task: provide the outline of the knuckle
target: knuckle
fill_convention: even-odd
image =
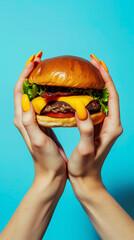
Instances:
[[[24,127],[29,127],[32,123],[33,122],[28,120],[30,119],[22,119],[22,123]]]
[[[123,128],[121,124],[118,128],[117,135],[118,136],[120,136],[123,132]]]
[[[22,122],[23,126],[24,124],[24,127],[28,127],[32,124],[34,119],[33,118],[29,113],[28,115],[24,117],[23,115]]]
[[[15,126],[15,127],[19,129],[20,128],[20,124],[16,118],[17,117],[14,117],[13,122],[13,123]]]
[[[14,117],[13,122],[14,126],[22,133],[23,131],[23,127],[22,122],[17,119],[19,118]]]
[[[119,137],[123,132],[123,128],[121,124],[113,131],[112,135],[113,133],[113,138],[115,138],[115,139]]]
[[[86,157],[90,156],[94,154],[94,146],[87,146],[80,144],[79,144],[77,148],[77,150],[78,154],[82,157]]]
[[[47,142],[47,137],[46,139],[43,135],[42,137],[35,139],[32,141],[32,147],[38,149],[39,149],[45,146]]]
[[[92,135],[94,131],[94,127],[92,125],[88,126],[87,125],[83,125],[81,128],[81,130],[82,134],[91,135]]]

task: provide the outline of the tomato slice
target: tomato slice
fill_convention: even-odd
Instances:
[[[45,113],[45,116],[56,118],[70,118],[75,116],[74,113],[55,113],[51,112],[49,113]]]

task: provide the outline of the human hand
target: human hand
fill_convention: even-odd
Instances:
[[[107,68],[105,67],[104,62],[100,62],[91,56],[91,62],[94,66],[98,68],[105,82],[105,87],[107,87],[109,92],[108,113],[103,122],[99,127],[99,129],[97,125],[94,129],[89,112],[88,117],[85,121],[80,121],[76,114],[76,119],[78,128],[80,132],[80,140],[77,146],[74,150],[70,157],[68,164],[68,175],[75,193],[78,198],[84,197],[83,193],[83,189],[94,189],[99,187],[103,187],[101,176],[101,169],[105,159],[116,139],[121,135],[123,130],[121,124],[120,120],[119,97],[111,77],[108,72]]]
[[[39,54],[40,58],[35,56],[33,61],[33,55],[26,64],[27,65],[21,74],[16,85],[14,89],[14,102],[15,110],[14,123],[20,132],[32,156],[35,168],[35,176],[34,181],[28,192],[26,194],[13,215],[9,222],[0,235],[0,239],[9,239],[20,240],[29,239],[35,240],[42,239],[44,235],[53,214],[54,210],[61,195],[64,189],[67,177],[66,170],[66,164],[67,158],[62,147],[58,141],[55,135],[52,130],[47,128],[39,127],[36,121],[35,114],[32,104],[29,102],[28,97],[22,94],[22,86],[24,81],[30,74],[34,68],[41,60],[40,60],[41,56],[39,51],[38,56]],[[28,100],[25,102],[25,106],[21,107],[22,95],[24,100]],[[32,59],[31,63],[28,62]]]
[[[34,182],[40,182],[45,184],[51,179],[53,182],[56,178],[57,188],[58,190],[59,186],[63,191],[67,177],[66,170],[66,164],[67,158],[62,147],[58,141],[53,131],[49,128],[39,127],[36,121],[35,114],[32,104],[28,101],[29,107],[29,111],[25,112],[23,111],[21,105],[22,95],[22,85],[25,80],[30,74],[36,65],[41,61],[40,58],[36,58],[35,61],[28,64],[21,74],[16,85],[14,89],[14,102],[15,110],[14,123],[20,132],[32,156],[34,162],[35,170],[35,177]],[[56,191],[56,183],[54,188],[52,192]]]

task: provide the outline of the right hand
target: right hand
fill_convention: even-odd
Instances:
[[[32,156],[34,162],[35,170],[35,177],[34,182],[42,181],[46,182],[49,178],[52,180],[56,179],[57,183],[57,187],[60,187],[63,191],[67,177],[66,165],[67,159],[64,151],[62,147],[58,141],[53,131],[49,128],[39,127],[37,123],[34,110],[32,105],[30,102],[30,110],[24,113],[21,106],[22,92],[22,85],[25,80],[30,74],[34,68],[41,60],[38,58],[36,58],[36,63],[34,62],[29,63],[27,67],[22,72],[14,89],[14,102],[15,110],[14,123],[20,132]],[[56,183],[55,186],[56,189]]]
[[[111,77],[102,64],[98,62],[91,58],[91,63],[98,68],[104,80],[105,85],[108,89],[109,93],[108,110],[108,114],[105,118],[102,124],[99,135],[94,127],[89,113],[88,112],[88,117],[85,121],[80,121],[76,114],[76,119],[78,128],[80,132],[80,137],[81,135],[80,141],[77,146],[74,150],[70,157],[68,165],[69,178],[71,182],[72,186],[77,197],[80,199],[82,195],[86,197],[85,191],[91,189],[95,190],[99,187],[103,187],[101,176],[101,169],[103,165],[105,159],[116,139],[121,135],[123,130],[121,125],[120,116],[119,101],[119,97]]]

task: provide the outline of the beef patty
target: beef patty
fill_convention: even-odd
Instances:
[[[45,115],[45,113],[51,113],[49,112],[56,113],[75,113],[75,110],[68,104],[62,101],[52,101],[54,102],[49,102],[41,111],[40,115]],[[92,100],[86,107],[86,108],[89,112],[91,114],[98,112],[99,112],[101,107],[99,101],[97,100]]]

